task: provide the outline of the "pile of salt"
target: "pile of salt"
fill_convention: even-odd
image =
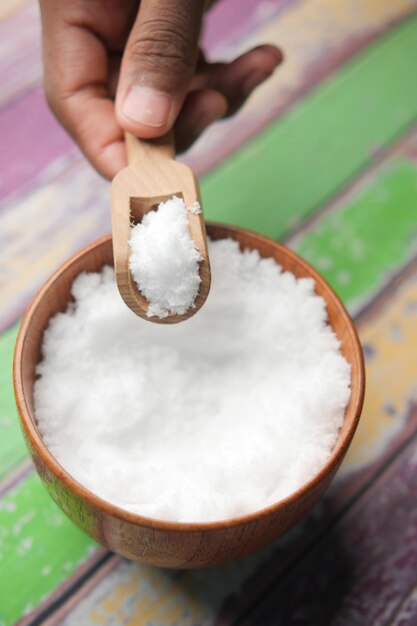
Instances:
[[[160,204],[157,210],[148,212],[143,218],[141,222],[132,228],[130,243],[131,252],[129,260],[130,270],[141,292],[149,302],[147,316],[164,318],[171,314],[183,315],[194,303],[197,296],[201,280],[199,274],[199,263],[202,259],[200,254],[189,234],[187,212],[184,202],[181,198],[175,196]],[[194,213],[201,211],[197,202],[189,208]]]
[[[201,312],[186,322],[173,326],[150,324],[137,318],[122,302],[116,288],[113,269],[107,267],[100,273],[80,274],[72,288],[75,301],[67,311],[51,318],[42,345],[43,360],[38,366],[34,393],[36,417],[46,444],[64,468],[83,485],[106,500],[125,509],[152,518],[186,522],[214,521],[251,513],[289,495],[318,472],[332,451],[350,394],[350,367],[339,351],[339,342],[327,323],[325,300],[315,294],[312,279],[297,279],[270,259],[261,259],[256,251],[241,252],[235,241],[223,240],[209,243],[212,272],[211,294]]]

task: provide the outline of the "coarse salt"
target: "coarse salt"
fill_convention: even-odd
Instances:
[[[148,301],[147,316],[164,318],[171,314],[183,315],[193,306],[198,293],[201,280],[199,273],[199,263],[202,258],[189,233],[187,211],[183,199],[175,196],[165,202],[160,203],[156,211],[151,211],[144,215],[141,222],[134,226],[131,231],[129,264],[131,272],[141,292]],[[201,209],[198,203],[194,203],[189,210],[194,213]]]
[[[350,394],[350,367],[339,351],[339,342],[327,322],[325,301],[315,293],[313,279],[298,279],[284,271],[271,259],[261,259],[257,251],[240,251],[237,243],[231,240],[208,242],[212,271],[212,291],[199,314],[176,326],[154,325],[140,319],[124,306],[116,287],[113,269],[106,266],[101,273],[83,273],[74,281],[72,292],[75,300],[65,313],[58,313],[50,321],[43,338],[42,360],[38,366],[34,392],[36,416],[44,441],[61,465],[78,481],[100,497],[124,509],[147,517],[180,522],[209,522],[252,513],[293,493],[320,470],[334,447]]]

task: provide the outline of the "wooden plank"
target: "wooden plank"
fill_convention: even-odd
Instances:
[[[387,39],[373,47],[369,55],[338,75],[303,102],[294,114],[281,120],[257,140],[202,182],[207,217],[241,224],[280,238],[295,220],[305,218],[320,199],[333,195],[344,176],[353,175],[368,159],[368,150],[372,143],[388,141],[402,129],[404,117],[398,116],[400,110],[417,113],[417,94],[408,71],[414,71],[411,52],[417,45],[417,38],[410,40],[410,35],[417,35],[417,18],[400,27]],[[8,327],[21,313],[36,289],[56,265],[78,247],[109,229],[107,187],[85,164],[78,163],[33,194],[10,203],[6,214],[0,215],[0,245],[8,262],[6,267],[0,265],[1,275],[8,278],[1,286],[4,305],[0,313],[0,328]],[[368,98],[373,103],[375,83],[383,80],[386,88],[379,104],[381,117],[369,113],[377,122],[368,119],[368,114],[361,118],[362,126],[356,127],[357,109],[366,104]],[[344,117],[349,146],[342,146],[337,133],[329,136],[325,147],[320,143],[332,118],[335,125]],[[385,81],[386,67],[394,68],[404,56],[408,57],[391,83]],[[303,185],[299,184],[299,163],[306,159],[302,170],[307,173]],[[306,156],[299,152],[309,141],[312,149]],[[22,232],[21,224],[32,224],[32,231]],[[321,152],[315,153],[314,141],[319,142]],[[70,224],[71,228],[64,237],[63,230]]]
[[[4,108],[9,103],[14,100],[27,90],[40,82],[42,78],[42,56],[40,38],[40,20],[38,3],[33,1],[25,4],[20,8],[16,10],[9,16],[0,20],[0,76],[2,87],[0,94],[0,108]]]
[[[265,626],[280,624],[290,625],[302,622],[312,624],[329,624],[340,626],[364,625],[385,626],[393,618],[400,607],[404,596],[409,596],[410,585],[415,586],[417,565],[417,433],[394,462],[384,470],[366,494],[358,500],[327,536],[310,551],[305,556],[270,592],[257,609],[241,622],[242,626],[261,624]],[[417,411],[414,410],[413,420],[417,423]]]
[[[0,134],[8,150],[0,152],[0,202],[8,201],[11,194],[22,192],[24,187],[40,185],[46,180],[51,180],[64,166],[68,166],[79,153],[73,142],[58,124],[48,109],[42,91],[42,76],[41,29],[38,2],[29,2],[0,22],[0,76],[2,87],[0,94]],[[247,33],[253,27],[253,19],[258,26],[280,10],[290,0],[281,0],[268,11],[253,0],[245,0],[244,6],[237,12],[238,0],[226,3],[228,7],[215,7],[208,19],[207,45],[210,51],[214,46],[219,50],[230,45],[231,38]]]
[[[411,414],[410,407],[416,398],[415,377],[415,346],[417,342],[417,262],[411,274],[396,286],[396,290],[369,312],[360,326],[360,336],[368,347],[367,380],[366,401],[360,429],[353,443],[350,456],[345,460],[342,476],[323,502],[319,504],[307,521],[270,548],[245,559],[217,568],[197,572],[173,573],[129,563],[114,556],[113,565],[107,564],[111,572],[104,577],[98,571],[91,579],[88,588],[80,590],[51,617],[48,626],[86,624],[111,624],[115,615],[133,626],[156,623],[200,624],[204,626],[235,623],[265,592],[320,535],[325,535],[327,529],[346,507],[350,500],[359,496],[373,476],[396,455],[395,449],[417,433],[417,415]],[[393,370],[400,373],[402,380],[399,386],[393,378]],[[398,434],[398,421],[402,427],[406,421],[411,427]],[[364,458],[365,442],[369,442],[368,459]],[[392,326],[400,330],[400,335],[392,336]],[[381,398],[381,388],[387,392]],[[354,486],[349,490],[349,480]],[[385,444],[385,448],[380,445],[381,439]],[[391,405],[385,404],[388,397]]]
[[[381,32],[415,10],[414,0],[398,0],[394,3],[381,3],[374,0],[315,0],[294,3],[287,0],[257,3],[253,0],[246,0],[242,7],[238,0],[229,0],[216,6],[209,21],[208,46],[218,57],[233,57],[248,47],[263,41],[281,42],[287,52],[287,59],[283,67],[251,100],[238,116],[208,131],[186,158],[200,174],[211,168],[266,125],[303,93]],[[49,113],[39,90],[41,77],[39,16],[36,3],[30,3],[4,23],[0,22],[0,39],[4,49],[0,53],[0,77],[4,84],[0,97],[0,107],[18,97],[23,100],[15,103],[12,111],[0,111],[0,127],[7,143],[14,154],[2,166],[3,175],[0,179],[0,199],[22,190],[22,186],[41,185],[41,179],[49,181],[76,152],[73,145]],[[291,8],[282,14],[283,5]],[[228,141],[223,141],[226,133]]]
[[[10,196],[18,191],[21,195],[27,185],[42,184],[45,177],[45,169],[52,168],[50,175],[55,176],[63,166],[59,161],[63,160],[65,165],[80,153],[75,145],[66,133],[58,124],[49,111],[46,104],[42,88],[36,87],[23,97],[3,111],[0,117],[0,134],[4,143],[9,149],[0,151],[0,210],[9,210]]]
[[[399,157],[366,177],[366,182],[359,182],[343,200],[343,205],[323,217],[290,243],[305,258],[321,271],[345,302],[349,303],[350,310],[356,312],[365,306],[390,278],[394,272],[407,263],[417,252],[417,226],[416,217],[417,195],[417,170],[416,163],[406,158]],[[392,238],[393,223],[397,234]]]
[[[23,312],[32,296],[49,274],[71,254],[85,244],[110,231],[109,186],[86,163],[78,162],[47,185],[10,205],[9,210],[0,215],[0,247],[3,253],[0,263],[0,290],[2,303],[0,327],[7,329]]]
[[[42,229],[42,221],[46,224],[48,219],[50,219],[50,214],[52,214],[53,205],[49,203],[49,216],[46,215],[47,211],[43,216],[41,211],[40,216],[39,218],[41,227]],[[91,202],[93,202],[96,197],[101,198],[100,197],[104,198],[104,195],[100,196],[101,191],[97,193],[97,189],[94,193],[93,192],[88,191],[86,195],[87,199]],[[69,190],[66,195],[68,195],[73,192],[75,204],[76,203],[80,202],[80,199],[76,197],[78,192],[77,190],[77,186],[73,187],[75,188],[70,187],[69,182],[67,188]],[[37,215],[36,214],[35,212],[31,213],[30,211],[26,212],[26,211],[23,211],[20,215],[27,219]],[[48,240],[49,246],[51,243],[51,232],[47,231],[45,232],[45,237],[47,242]],[[55,190],[51,197],[58,197],[55,195],[58,190],[63,190],[61,189],[63,188],[58,186]],[[90,190],[94,186],[93,179],[92,179],[91,183],[88,183],[87,186]],[[81,172],[82,168],[77,169],[78,165],[77,168],[75,168],[80,176],[81,177],[77,180],[81,180],[82,176]],[[27,223],[33,223],[37,228],[37,223],[36,219],[32,219],[32,220]],[[32,243],[28,240],[25,252],[30,248],[31,244]],[[8,231],[9,233],[10,234],[17,233],[15,232],[17,231],[12,229]],[[64,236],[61,240],[61,241],[64,246],[66,245]],[[61,216],[58,218],[61,219],[63,224],[65,223],[64,218]],[[91,218],[87,210],[86,216],[87,219]],[[82,196],[82,202],[85,202],[85,196]],[[93,223],[98,223],[100,218],[96,217],[97,221]],[[79,189],[80,187],[80,190],[83,186],[84,185],[80,183]],[[239,585],[243,584],[243,579],[242,579],[239,584]],[[66,216],[67,214],[68,216],[68,205],[66,206],[67,210]],[[30,263],[31,259],[28,260],[28,264],[30,267]],[[61,182],[66,177],[61,177]],[[82,204],[82,207],[85,207],[85,204]],[[65,193],[64,196],[57,196],[60,197],[65,197]],[[85,232],[89,231],[87,227],[87,231],[83,231]],[[97,195],[95,196],[94,194],[95,192]],[[77,209],[80,210],[80,207]],[[78,218],[76,219],[80,219],[82,218]],[[15,255],[12,257],[16,256],[18,255]],[[103,200],[100,201],[103,202]],[[88,204],[88,202],[85,203]],[[264,554],[263,557],[264,559]],[[27,210],[27,206],[26,209]]]
[[[41,82],[42,76],[41,25],[38,3],[34,0],[9,0],[9,10],[5,11],[6,0],[2,0],[0,7],[0,75],[2,86],[0,97],[0,108]],[[227,0],[227,2],[219,2],[213,6],[206,18],[203,40],[204,49],[210,54],[225,55],[232,45],[235,49],[238,40],[248,37],[253,31],[272,19],[293,0],[276,0],[272,3],[268,0]],[[396,13],[401,16],[404,12],[405,0],[401,1]]]
[[[407,417],[409,403],[414,397],[414,370],[411,366],[414,353],[410,347],[417,344],[417,328],[413,318],[404,318],[404,310],[411,297],[408,291],[396,297],[396,306],[391,307],[389,314],[382,316],[379,323],[372,319],[367,326],[370,330],[362,330],[362,337],[367,346],[368,354],[377,354],[378,358],[368,361],[368,391],[362,423],[344,470],[347,474],[380,457],[384,450],[403,427]],[[227,596],[234,594],[238,597],[238,592],[251,576],[255,577],[255,572],[263,572],[257,576],[264,578],[263,570],[269,567],[268,560],[273,552],[267,551],[223,570],[224,578],[217,572],[218,586],[214,580],[209,583],[213,586],[210,606],[217,607],[220,613],[222,604]],[[353,189],[347,201],[348,206],[356,207],[356,200],[367,197],[369,189],[374,193],[386,187],[386,177],[390,178],[392,172],[401,171],[405,162],[403,153],[407,152],[409,143],[405,143],[402,153],[389,160],[372,176]],[[97,191],[94,178],[83,178],[84,169],[80,168],[76,176],[80,176],[78,186],[73,183],[72,197],[76,197],[78,188],[83,189],[83,204],[76,213],[84,223],[84,213],[95,200],[98,220],[102,214],[104,198],[100,201],[95,195]],[[390,236],[400,249],[404,244],[404,231],[397,219],[397,228],[392,227]],[[390,334],[393,323],[404,340],[391,347]],[[349,271],[351,261],[342,255],[335,255],[335,264]],[[71,245],[71,239],[67,236],[60,241],[62,255],[67,256],[66,246]],[[401,385],[392,375],[392,369],[387,368],[389,362],[401,373]],[[364,474],[362,482],[356,482],[350,492],[344,484],[343,489],[345,493],[357,492],[363,486]],[[390,398],[390,404],[385,407],[387,395],[381,397],[380,392],[381,384]],[[368,289],[373,290],[375,275],[370,275]],[[380,271],[390,274],[390,266],[380,265]],[[399,183],[408,185],[408,178],[400,176]],[[345,206],[342,202],[336,209],[344,213]],[[347,211],[346,224],[354,222]],[[341,230],[348,238],[351,234],[346,227]],[[129,606],[132,599],[120,596]],[[51,239],[46,236],[45,240],[51,248]],[[56,190],[52,190],[50,197],[56,198]],[[51,207],[47,205],[46,215],[51,213]],[[22,266],[22,273],[28,271],[27,266]],[[48,224],[50,217],[45,217],[44,224]],[[29,263],[30,268],[35,262],[34,257]],[[255,584],[254,597],[259,592]],[[11,258],[19,258],[15,251]],[[140,567],[136,577],[142,576]],[[407,160],[407,171],[412,162]],[[70,206],[65,206],[66,211],[70,211]],[[74,580],[79,575],[75,571]],[[16,430],[19,426],[14,422]]]
[[[365,53],[344,66],[323,85],[307,97],[289,113],[244,147],[226,163],[203,179],[203,200],[207,215],[213,219],[226,220],[277,237],[281,237],[339,190],[352,177],[361,169],[369,164],[376,150],[391,142],[417,118],[417,92],[414,79],[414,60],[417,56],[417,16],[395,29],[393,33],[377,41]]]
[[[187,158],[198,172],[207,172],[232,153],[293,105],[301,96],[313,88],[336,69],[382,33],[416,10],[414,0],[397,0],[393,2],[382,2],[375,0],[310,0],[302,2],[295,2],[286,9],[284,13],[267,21],[265,25],[253,31],[248,37],[232,43],[229,50],[221,49],[222,54],[230,58],[253,46],[266,42],[281,46],[285,54],[285,62],[274,75],[251,97],[237,117],[217,124],[207,131],[202,138],[188,153]],[[342,116],[340,123],[322,136],[329,140],[332,133],[344,135],[341,131],[344,125]],[[302,142],[301,164],[303,161],[303,153],[309,145],[309,136]],[[308,169],[304,168],[304,175],[308,175]]]
[[[21,8],[28,4],[29,0],[2,0],[0,7],[0,20],[5,19],[12,14],[17,11]]]
[[[417,250],[417,215],[415,209],[417,202],[417,161],[411,161],[408,155],[417,137],[415,132],[402,145],[400,152],[355,184],[343,198],[332,206],[332,212],[323,216],[290,243],[314,265],[320,269],[341,295],[352,312],[358,304],[372,297]],[[28,298],[49,273],[59,251],[59,261],[64,259],[77,248],[79,235],[84,234],[86,242],[90,234],[86,220],[87,215],[97,233],[104,232],[109,228],[107,204],[107,186],[88,168],[77,166],[69,183],[64,175],[62,179],[68,187],[59,184],[42,190],[40,197],[36,196],[15,207],[15,211],[3,223],[2,231],[9,246],[14,242],[8,257],[16,260],[8,265],[3,290],[5,302],[14,303],[15,307],[4,320],[5,325],[26,306],[26,300],[16,300],[16,290]],[[0,440],[0,466],[11,468],[21,461],[23,452],[18,425],[14,420],[8,420],[8,436]],[[15,216],[23,223],[33,222],[36,214],[38,218],[31,232],[16,237],[14,221]],[[3,357],[11,362],[13,339],[4,340],[8,347]],[[65,229],[68,214],[73,219],[73,225],[68,234]],[[60,229],[65,235],[55,242],[53,233]],[[63,197],[66,201],[55,207],[56,197]],[[7,406],[2,409],[6,418],[10,411]],[[382,436],[380,431],[376,431],[376,438]],[[79,207],[77,200],[78,194],[81,199]],[[16,457],[14,445],[18,446]],[[3,315],[8,311],[4,306]]]
[[[32,474],[2,497],[0,503],[0,577],[1,581],[0,624],[8,626],[33,609],[43,597],[61,583],[85,562],[97,549],[96,544],[70,522],[50,498],[36,474]],[[20,587],[25,580],[31,583]]]
[[[392,620],[387,626],[417,626],[417,582],[416,584],[398,608]]]
[[[390,304],[378,315],[370,314],[369,319],[365,317],[360,327],[360,338],[365,351],[367,387],[362,417],[351,446],[337,478],[345,484],[345,477],[371,465],[381,457],[394,440],[400,444],[407,435],[406,425],[411,424],[409,416],[411,407],[417,403],[417,361],[415,353],[409,346],[417,346],[417,326],[416,322],[417,304],[417,262],[411,266],[412,274],[407,278],[406,287],[398,289],[394,296],[391,288],[385,296]]]
[[[203,49],[209,53],[210,57],[219,55],[223,57],[225,53],[235,49],[237,45],[241,44],[242,38],[252,35],[256,29],[273,19],[285,8],[292,5],[295,0],[249,0],[227,0],[227,2],[216,1],[205,18],[202,45]]]
[[[9,472],[26,458],[27,454],[26,448],[20,431],[16,406],[12,389],[12,363],[14,346],[18,325],[15,325],[0,336],[0,430],[1,434],[0,441],[0,482],[6,475]]]

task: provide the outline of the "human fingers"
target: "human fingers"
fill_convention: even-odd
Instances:
[[[116,98],[116,115],[121,127],[141,138],[150,138],[164,135],[173,125],[185,100],[195,69],[198,56],[198,44],[205,2],[201,0],[142,0],[137,18],[130,33],[123,58]]]
[[[126,163],[126,158],[122,131],[116,119],[113,100],[109,91],[109,84],[112,74],[112,57],[104,43],[105,35],[113,33],[122,41],[125,27],[123,14],[120,4],[114,3],[115,15],[111,15],[111,3],[109,3],[107,16],[94,15],[94,7],[87,11],[84,2],[61,3],[50,0],[40,0],[42,21],[45,77],[45,92],[50,107],[57,118],[79,145],[81,149],[97,170],[105,177],[112,178]]]

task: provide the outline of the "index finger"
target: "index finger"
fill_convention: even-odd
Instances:
[[[97,170],[107,178],[112,178],[126,163],[126,158],[123,134],[116,120],[114,104],[109,90],[110,70],[108,53],[103,43],[95,33],[84,25],[66,20],[58,3],[45,7],[41,4],[44,44],[45,91],[47,99],[53,113],[78,144],[86,156]]]

